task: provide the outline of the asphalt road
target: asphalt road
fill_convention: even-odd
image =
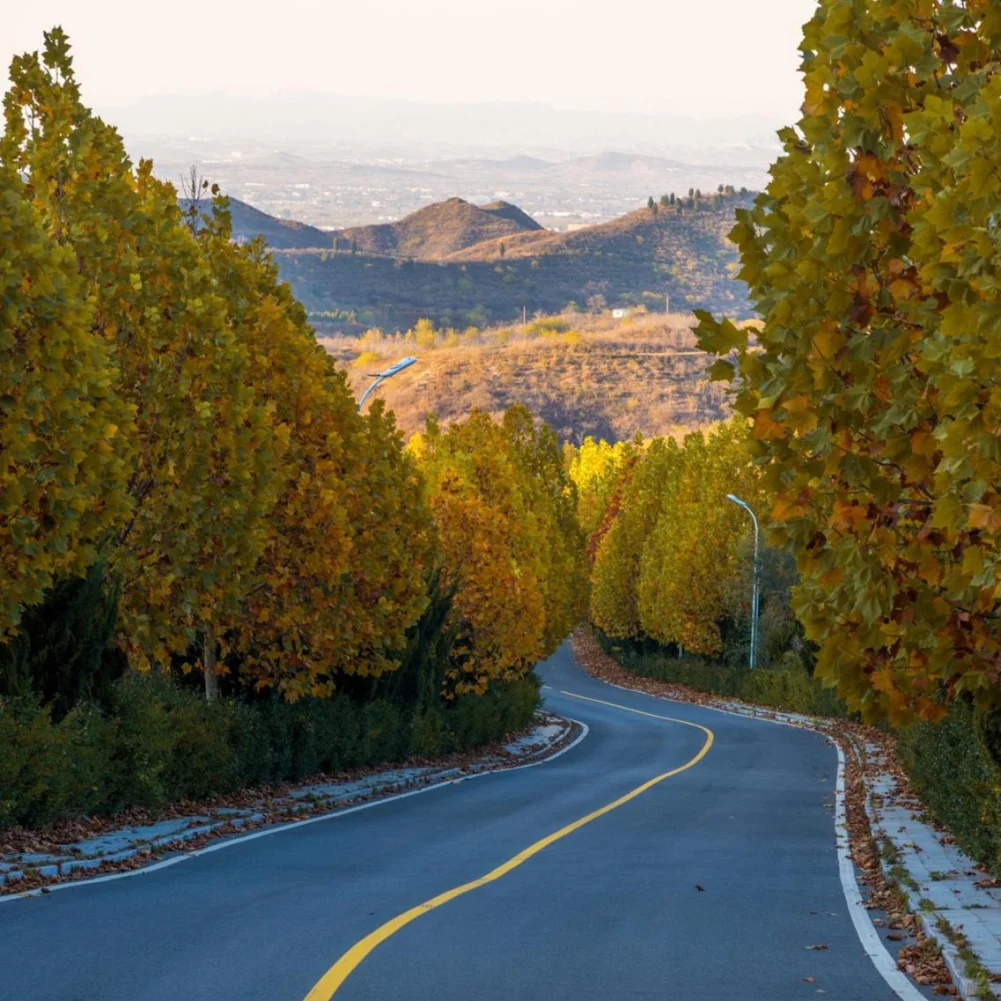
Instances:
[[[538,766],[486,776],[232,846],[147,875],[73,888],[0,904],[0,996],[7,1001],[297,1001],[330,997],[322,978],[347,953],[348,974],[334,994],[338,1001],[725,1001],[894,1001],[895,996],[862,948],[839,879],[833,827],[834,749],[816,734],[618,690],[583,675],[565,647],[541,667],[548,707],[587,723],[589,736],[562,756]],[[396,930],[389,922],[419,904],[485,875],[531,846],[538,850],[491,881],[425,911]],[[682,768],[623,803],[547,844],[537,842],[656,778]],[[568,696],[564,691],[698,724],[691,726]],[[364,956],[355,945],[380,926],[388,936]]]

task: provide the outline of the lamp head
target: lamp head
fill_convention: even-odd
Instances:
[[[417,358],[412,356],[408,356],[378,374],[378,377],[385,379],[397,374],[401,371],[407,368],[416,362]]]

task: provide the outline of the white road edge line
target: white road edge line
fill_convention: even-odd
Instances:
[[[545,764],[560,757],[581,743],[589,734],[589,727],[581,721],[565,716],[568,721],[581,727],[581,733],[569,744],[554,753],[531,762],[506,768],[489,769],[421,787],[410,791],[376,799],[350,808],[337,808],[321,815],[260,830],[253,833],[219,841],[204,848],[185,853],[138,869],[51,885],[19,893],[0,896],[0,905],[62,890],[88,886],[151,873],[206,854],[289,830],[345,816],[375,807],[474,779],[490,775],[504,774]]]
[[[863,902],[850,853],[845,804],[845,758],[841,747],[833,737],[818,727],[793,723],[778,719],[688,702],[597,679],[589,675],[590,679],[620,690],[680,705],[691,706],[741,718],[787,726],[797,729],[807,729],[824,737],[836,750],[838,762],[835,790],[835,838],[840,880],[853,925],[865,951],[882,977],[901,1001],[927,1001],[927,999],[898,967],[881,938]]]

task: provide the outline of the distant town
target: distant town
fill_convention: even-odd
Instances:
[[[156,173],[177,185],[193,164],[223,191],[277,218],[298,220],[323,229],[337,229],[398,220],[424,206],[456,195],[476,204],[502,200],[514,202],[546,228],[564,232],[614,219],[664,191],[686,192],[691,188],[714,192],[721,184],[758,190],[766,184],[767,155],[759,150],[737,150],[721,155],[718,163],[690,163],[663,156],[612,151],[556,157],[521,155],[492,158],[484,151],[475,156],[422,158],[416,151],[380,156],[377,151],[291,144],[285,148],[196,137],[185,140],[153,137],[136,144],[147,154],[152,151]]]

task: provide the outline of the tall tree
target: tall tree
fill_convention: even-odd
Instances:
[[[303,309],[279,275],[261,240],[240,247],[232,243],[226,199],[216,199],[212,214],[199,226],[199,238],[229,307],[235,330],[251,356],[247,375],[276,424],[283,447],[278,496],[267,525],[254,581],[228,643],[240,653],[246,671],[262,686],[274,687],[287,697],[330,692],[344,675],[376,676],[394,668],[408,628],[422,612],[426,599],[423,584],[428,565],[428,512],[417,473],[392,419],[377,402],[363,418],[343,374],[316,340]]]
[[[96,560],[102,544],[124,525],[132,509],[127,488],[132,448],[128,432],[134,413],[115,391],[117,376],[107,345],[93,330],[94,310],[71,247],[53,240],[27,196],[25,183],[11,165],[0,159],[0,420],[0,639],[16,628],[25,607],[35,605],[60,576],[84,574]]]
[[[122,638],[138,664],[167,663],[171,656],[199,650],[209,696],[214,695],[218,637],[237,620],[263,544],[265,518],[275,498],[276,441],[269,412],[247,379],[248,353],[234,332],[209,264],[182,218],[174,188],[154,179],[148,161],[133,170],[118,134],[82,106],[65,35],[56,29],[46,34],[44,51],[15,58],[11,67],[11,88],[4,100],[6,130],[0,143],[0,164],[24,178],[24,194],[52,240],[74,253],[78,275],[92,304],[91,330],[105,342],[118,371],[113,390],[131,407],[132,419],[120,428],[120,447],[134,458],[128,484],[131,517],[105,545],[105,564],[122,581]]]
[[[805,99],[798,128],[780,132],[785,152],[772,169],[772,182],[750,212],[741,212],[733,237],[740,246],[745,280],[764,322],[752,345],[745,330],[701,314],[700,339],[706,349],[722,356],[715,374],[730,377],[734,351],[741,376],[735,405],[755,422],[754,453],[773,503],[774,539],[796,551],[802,580],[795,604],[809,636],[819,644],[818,673],[837,682],[839,693],[868,717],[938,718],[950,700],[968,693],[982,705],[1001,705],[1001,451],[1001,388],[997,376],[1001,339],[1001,258],[998,241],[1001,75],[1001,9],[989,0],[954,3],[943,0],[822,0],[804,32]]]

